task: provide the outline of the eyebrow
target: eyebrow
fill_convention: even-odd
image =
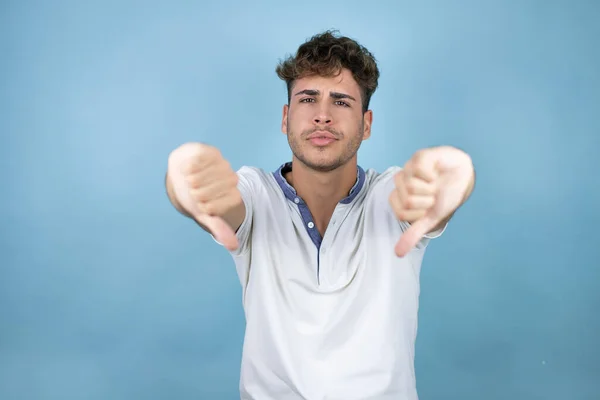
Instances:
[[[354,101],[356,101],[357,100],[353,97],[347,94],[338,92],[330,92],[330,97],[334,98],[335,99],[350,99]],[[312,96],[316,96],[320,95],[320,91],[312,89],[306,89],[295,93],[295,96],[301,95],[303,94]]]

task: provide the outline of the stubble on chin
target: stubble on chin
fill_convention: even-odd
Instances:
[[[295,158],[310,169],[319,172],[330,172],[346,164],[356,153],[360,145],[360,141],[358,138],[349,142],[343,152],[335,157],[330,154],[334,149],[328,146],[320,148],[312,146],[306,138],[312,131],[306,134],[301,134],[300,137],[296,136],[288,130],[288,142],[291,150]],[[335,145],[340,145],[336,143]]]

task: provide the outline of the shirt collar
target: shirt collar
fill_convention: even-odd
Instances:
[[[298,196],[294,188],[286,180],[283,175],[292,170],[292,162],[286,162],[280,166],[277,170],[273,172],[274,177],[285,195],[290,200],[296,202]],[[351,203],[361,190],[365,181],[365,171],[359,166],[357,166],[357,178],[355,183],[347,196],[340,201],[340,203],[345,204]]]

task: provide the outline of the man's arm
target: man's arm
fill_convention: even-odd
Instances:
[[[239,229],[245,218],[246,213],[244,201],[242,202],[228,211],[223,215],[221,217],[231,228],[235,233]],[[184,216],[194,220],[201,228],[210,233],[210,229],[205,226],[194,218],[186,209],[182,207],[174,193],[173,185],[167,172],[165,179],[166,192],[171,203],[176,210]]]
[[[239,245],[236,232],[243,222],[246,215],[246,208],[240,192],[237,186],[239,178],[236,172],[231,169],[230,165],[215,147],[199,143],[187,143],[174,150],[169,157],[165,184],[168,197],[175,209],[185,216],[194,220],[217,241],[230,250],[236,250]]]
[[[417,151],[394,178],[395,187],[389,198],[390,204],[399,220],[408,222],[410,226],[403,234],[396,246],[396,254],[403,257],[427,234],[436,232],[444,228],[459,207],[470,197],[475,185],[475,172],[470,156],[461,150],[448,146],[442,146]]]

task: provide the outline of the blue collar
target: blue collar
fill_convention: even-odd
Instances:
[[[296,199],[300,200],[295,190],[286,180],[283,175],[292,169],[292,162],[286,162],[279,167],[273,174],[273,175],[286,197],[291,201],[298,203]],[[341,200],[340,203],[345,204],[351,203],[361,190],[365,181],[365,172],[359,165],[357,168],[357,180],[350,191],[348,196]]]

